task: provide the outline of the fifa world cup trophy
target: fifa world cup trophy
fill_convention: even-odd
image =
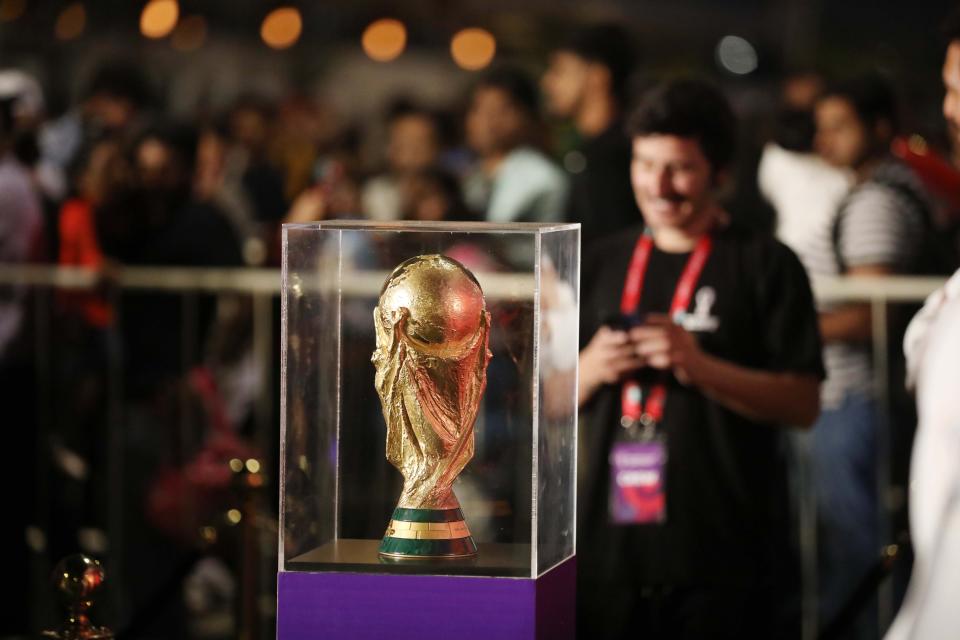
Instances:
[[[380,555],[395,558],[458,557],[475,555],[477,550],[451,486],[474,454],[474,424],[486,383],[486,373],[491,354],[488,348],[490,319],[480,285],[473,274],[456,260],[440,255],[419,255],[400,264],[384,284],[374,315],[377,346],[372,358],[376,371],[375,382],[387,428],[386,457],[404,475],[404,488],[379,550]]]

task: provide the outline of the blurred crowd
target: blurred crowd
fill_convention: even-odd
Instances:
[[[624,123],[644,87],[636,80],[642,70],[629,35],[613,24],[580,29],[542,61],[538,76],[525,67],[500,65],[479,73],[459,104],[428,104],[401,94],[384,109],[381,122],[357,122],[306,95],[292,94],[278,101],[243,94],[226,111],[174,118],[142,69],[128,61],[107,61],[90,77],[80,99],[63,114],[48,113],[39,82],[20,70],[0,70],[0,263],[54,263],[97,270],[106,286],[118,266],[277,267],[280,262],[280,225],[332,219],[581,223],[583,247],[642,223],[630,175],[633,148]],[[960,135],[950,120],[941,138],[922,137],[905,128],[895,82],[879,74],[832,79],[813,70],[784,74],[770,112],[741,119],[740,146],[729,188],[722,195],[738,224],[774,233],[797,254],[810,275],[949,275],[956,267],[960,220]],[[837,426],[813,431],[810,445],[822,522],[823,616],[837,615],[859,579],[871,568],[879,548],[876,449],[877,400],[872,395],[871,314],[867,305],[818,308],[819,330],[825,344],[821,423]],[[54,374],[71,393],[63,406],[63,448],[96,465],[95,447],[79,442],[102,432],[104,380],[90,373],[117,352],[124,354],[124,394],[145,426],[137,451],[162,449],[150,428],[186,383],[203,406],[205,349],[197,349],[186,381],[179,335],[184,303],[160,294],[133,296],[119,308],[105,289],[56,297],[59,339],[71,345]],[[221,349],[221,361],[243,364],[251,349],[241,313],[203,302],[192,312],[198,343]],[[9,291],[0,302],[0,387],[16,396],[24,391],[16,339],[25,332],[22,292]],[[236,423],[249,413],[252,382],[222,403]],[[912,402],[891,382],[891,407],[902,424],[913,424]],[[891,353],[897,353],[909,315],[891,317]],[[899,449],[904,466],[894,476],[905,485],[910,429],[904,429]],[[379,155],[365,152],[371,130],[386,133]],[[877,637],[875,621],[859,625],[856,637]],[[104,528],[104,522],[86,522],[80,513],[74,528]],[[122,348],[105,329],[122,325]],[[76,501],[96,513],[94,498]]]
[[[35,261],[108,269],[111,264],[277,265],[277,228],[281,223],[333,219],[522,222],[570,221],[583,223],[584,243],[637,222],[628,176],[629,150],[622,119],[642,92],[642,72],[627,33],[607,25],[573,36],[544,60],[539,77],[518,66],[502,65],[480,73],[466,94],[455,104],[423,104],[414,96],[399,95],[385,107],[382,122],[357,122],[302,93],[276,100],[243,94],[224,112],[173,116],[143,70],[125,61],[106,62],[89,77],[80,100],[61,115],[47,112],[42,87],[27,73],[9,69],[0,72],[5,216],[18,231],[4,235],[4,256],[8,262]],[[781,238],[793,243],[847,192],[855,159],[839,123],[814,122],[814,107],[834,80],[809,69],[786,73],[767,113],[752,114],[731,200],[749,200],[757,211],[744,218],[749,225],[778,228]],[[883,117],[885,130],[871,133],[873,150],[908,164],[935,205],[930,213],[938,228],[954,230],[959,205],[956,193],[957,135],[925,140],[900,127],[896,85],[878,76],[856,79],[861,85],[872,82],[886,104],[854,115],[858,125]],[[381,153],[368,153],[371,132],[385,132]],[[195,254],[187,247],[191,234],[204,238]]]

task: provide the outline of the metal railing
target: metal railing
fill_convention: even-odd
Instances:
[[[37,410],[41,431],[50,428],[50,378],[53,366],[50,340],[56,330],[53,325],[54,291],[105,291],[111,303],[122,304],[122,294],[134,292],[163,292],[181,296],[184,302],[182,315],[184,336],[190,335],[190,320],[195,318],[198,296],[249,296],[252,328],[249,347],[260,371],[262,381],[253,409],[256,441],[262,451],[270,451],[275,445],[271,440],[279,437],[275,379],[279,374],[274,368],[278,332],[275,326],[275,302],[281,292],[281,275],[278,269],[220,269],[125,267],[106,276],[86,269],[52,266],[0,265],[0,288],[28,290],[33,306],[34,357],[37,371]],[[873,312],[873,342],[875,382],[879,397],[885,404],[889,367],[888,338],[888,311],[891,304],[919,303],[944,283],[944,278],[914,277],[874,277],[868,278],[815,278],[812,284],[818,302],[868,302]],[[108,460],[122,461],[122,363],[115,355],[108,358]],[[117,513],[122,475],[121,464],[110,468],[112,494],[109,501],[111,545],[122,544],[121,514]],[[801,542],[808,552],[804,570],[806,585],[811,582],[810,548],[815,549],[814,518],[808,506],[802,510]],[[883,423],[880,440],[878,484],[885,493],[889,488],[889,424]],[[367,277],[351,280],[351,292],[360,295],[376,295],[383,278]],[[893,595],[888,583],[881,592],[880,621],[883,629],[892,617]],[[273,630],[262,624],[259,630],[250,630],[246,637],[268,637]],[[810,616],[805,614],[804,637],[814,638],[815,632]],[[814,610],[813,593],[805,589],[805,613]],[[505,286],[514,291],[517,283],[507,280]],[[884,539],[889,539],[889,531],[883,531]]]
[[[879,540],[885,545],[896,542],[891,527],[893,513],[903,507],[903,488],[894,487],[891,476],[893,431],[890,391],[892,382],[906,383],[902,381],[891,381],[891,350],[902,344],[890,345],[890,307],[895,304],[920,304],[931,294],[944,285],[947,279],[939,277],[886,276],[881,277],[819,277],[812,280],[815,297],[819,303],[868,303],[871,309],[871,336],[873,359],[873,383],[875,396],[879,401],[877,446],[877,494],[880,500]],[[815,499],[809,493],[801,499],[801,532],[804,579],[804,624],[803,637],[811,640],[817,636],[815,579],[816,573],[816,510],[811,504]],[[880,583],[877,604],[878,628],[882,631],[889,627],[895,612],[894,580],[888,579]]]
[[[57,338],[63,327],[57,326],[58,295],[62,292],[98,292],[109,305],[119,312],[127,294],[159,293],[174,295],[181,301],[180,354],[183,363],[201,350],[195,330],[201,298],[212,297],[219,303],[226,297],[249,299],[249,328],[243,348],[250,352],[259,372],[260,383],[250,411],[253,426],[250,437],[256,450],[264,453],[274,451],[279,434],[276,393],[278,376],[274,362],[279,333],[275,325],[276,303],[281,286],[279,269],[210,269],[131,267],[104,274],[84,269],[33,265],[0,265],[0,289],[24,306],[30,345],[25,345],[35,376],[36,399],[24,398],[24,403],[33,401],[39,459],[36,464],[39,500],[49,499],[53,456],[50,452],[56,425],[56,359],[66,354],[58,353]],[[106,563],[112,584],[106,606],[119,621],[121,637],[125,620],[134,628],[142,616],[130,604],[125,594],[122,547],[126,543],[123,507],[127,476],[124,443],[126,423],[124,389],[125,368],[117,348],[106,348],[101,366],[105,387],[105,441],[92,444],[103,449],[108,468],[100,470],[106,477]],[[236,613],[237,636],[251,639],[273,637],[272,611],[275,567],[261,564],[255,585],[247,585],[246,600]],[[49,623],[53,594],[46,582],[44,569],[58,558],[45,558],[41,542],[34,562],[37,566],[33,576],[31,600],[38,604],[32,613],[34,629]],[[243,537],[253,541],[255,554],[264,559],[276,556],[276,527],[266,526],[262,535],[250,534],[244,520]],[[57,524],[48,518],[32,527],[43,541]],[[111,324],[102,330],[115,345],[120,327]],[[190,428],[184,423],[167,425],[182,434]],[[187,411],[181,394],[180,419],[186,420]],[[249,550],[237,562],[250,566]],[[257,615],[249,615],[254,607],[261,609]],[[44,505],[38,505],[37,514],[45,512]]]

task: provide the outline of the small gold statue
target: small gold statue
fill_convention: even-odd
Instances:
[[[387,427],[386,457],[404,475],[403,491],[379,550],[381,555],[400,558],[472,556],[477,552],[451,485],[474,454],[474,424],[486,383],[486,371],[491,355],[488,346],[490,319],[480,285],[472,273],[454,259],[439,255],[421,255],[402,262],[385,282],[374,315],[377,345],[372,358],[376,370],[375,381]]]

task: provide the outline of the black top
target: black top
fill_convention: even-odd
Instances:
[[[661,428],[667,438],[668,459],[666,473],[667,521],[664,525],[609,525],[608,502],[610,473],[607,459],[613,443],[628,436],[620,426],[620,386],[606,385],[598,391],[581,416],[581,469],[578,552],[581,575],[587,581],[667,586],[781,583],[795,578],[790,557],[790,530],[783,427],[756,422],[733,412],[668,376],[668,393]],[[702,348],[712,355],[749,368],[823,375],[817,319],[807,275],[794,253],[771,237],[753,232],[725,230],[715,235],[713,248],[698,282],[688,312],[699,319],[700,330],[692,330]],[[584,346],[607,319],[617,315],[626,271],[641,229],[637,227],[598,244],[585,258],[582,271],[581,339]],[[667,254],[654,248],[647,269],[639,313],[666,313],[689,254]]]
[[[567,217],[570,222],[581,222],[582,246],[586,248],[595,240],[637,224],[642,219],[633,194],[630,179],[630,167],[632,154],[630,141],[624,131],[622,122],[617,121],[602,133],[592,138],[585,139],[577,152],[581,154],[582,170],[571,173]]]
[[[216,304],[212,295],[172,294],[160,291],[135,291],[125,294],[121,302],[121,328],[126,366],[125,392],[132,397],[142,397],[153,393],[158,384],[187,371],[202,360],[206,338],[214,318]],[[187,203],[169,218],[145,232],[133,235],[121,254],[127,264],[172,267],[237,267],[243,264],[240,243],[232,227],[221,212],[213,205],[201,203]],[[184,299],[192,299],[196,305],[193,312],[184,315],[183,303]],[[188,356],[184,352],[184,345],[193,342],[193,350]]]

